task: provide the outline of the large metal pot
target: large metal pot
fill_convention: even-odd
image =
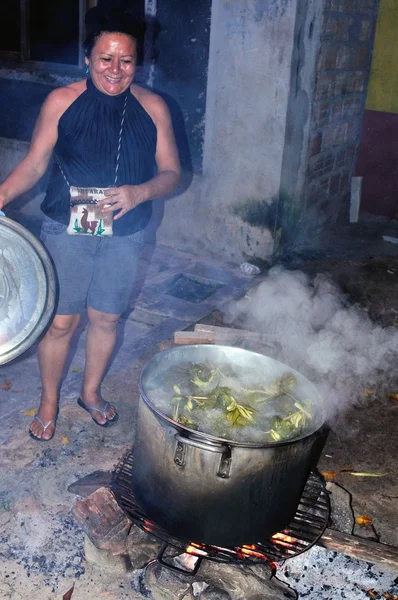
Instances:
[[[133,451],[133,467],[132,490],[139,505],[146,515],[171,535],[200,543],[207,543],[220,546],[236,546],[257,542],[268,537],[287,526],[294,515],[303,489],[314,462],[314,451],[324,420],[323,402],[313,385],[298,373],[271,358],[242,349],[223,346],[198,345],[177,347],[157,354],[142,371],[140,383],[141,398],[139,404],[136,435]],[[292,371],[311,396],[315,413],[311,428],[296,439],[278,443],[238,442],[220,438],[184,427],[158,410],[151,399],[164,374],[172,365],[187,361],[198,362],[208,360],[217,362],[221,353],[233,365],[249,365],[263,373],[269,366],[281,372]]]
[[[37,340],[47,325],[53,313],[56,293],[55,276],[51,261],[44,247],[26,228],[6,217],[0,215],[0,364],[6,363],[23,353]]]

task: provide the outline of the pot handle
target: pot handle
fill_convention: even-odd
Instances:
[[[181,436],[180,434],[176,434],[175,438],[178,443],[184,444],[210,452],[224,454],[225,451],[228,450],[228,446],[223,445],[219,444],[215,444],[214,442],[204,442],[188,437]]]
[[[216,444],[212,442],[207,443],[193,438],[183,436],[176,433],[175,438],[177,443],[174,458],[174,462],[180,467],[184,467],[186,458],[186,446],[190,446],[195,448],[200,449],[221,455],[219,465],[217,471],[217,476],[223,479],[226,479],[230,477],[231,465],[232,460],[231,453],[231,448],[225,444]]]

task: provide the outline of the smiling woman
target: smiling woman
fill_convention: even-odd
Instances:
[[[50,327],[39,346],[39,358],[42,380],[42,391],[39,409],[30,427],[30,436],[38,440],[47,441],[54,436],[61,381],[71,339],[83,311],[87,308],[89,322],[86,350],[86,367],[78,405],[88,412],[96,424],[107,427],[117,422],[116,408],[101,397],[101,384],[116,342],[116,329],[120,316],[128,305],[143,241],[143,232],[151,217],[151,200],[172,193],[180,178],[180,165],[168,108],[160,97],[132,82],[144,27],[127,12],[119,9],[95,7],[88,12],[86,20],[87,32],[85,48],[88,77],[51,92],[45,101],[36,124],[30,149],[26,157],[0,186],[0,209],[36,184],[44,173],[53,153],[54,164],[46,196],[41,206],[45,216],[41,237],[54,262],[59,282],[59,295],[56,314]],[[75,217],[74,206],[84,204],[81,216]],[[110,219],[113,223],[113,232],[103,224]],[[74,193],[77,188],[80,195],[77,199]]]

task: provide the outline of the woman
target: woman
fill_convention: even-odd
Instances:
[[[108,11],[95,7],[86,14],[87,37],[85,42],[87,78],[51,92],[44,103],[36,123],[30,148],[26,157],[0,186],[0,209],[14,199],[34,186],[43,175],[54,151],[54,165],[46,196],[41,206],[45,216],[42,227],[41,238],[53,258],[59,282],[59,298],[56,314],[48,331],[39,344],[39,361],[42,384],[41,402],[29,430],[31,437],[41,441],[51,440],[55,430],[61,380],[72,336],[79,322],[81,313],[87,308],[89,323],[87,335],[85,372],[78,404],[87,411],[99,426],[109,426],[117,421],[116,407],[103,400],[99,389],[115,345],[118,319],[128,304],[142,242],[142,232],[151,217],[151,200],[168,194],[176,188],[180,175],[180,166],[168,109],[161,98],[133,83],[142,28],[127,14],[114,9]],[[69,185],[91,187],[110,188],[115,180],[115,170],[118,184],[105,192],[106,197],[98,203],[104,216],[114,214],[113,237],[99,237],[92,235],[68,235],[66,230],[70,212]]]

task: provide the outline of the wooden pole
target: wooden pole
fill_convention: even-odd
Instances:
[[[398,548],[356,536],[343,533],[327,528],[321,538],[317,543],[317,545],[326,549],[341,553],[353,558],[376,564],[380,567],[393,568],[398,571]]]

